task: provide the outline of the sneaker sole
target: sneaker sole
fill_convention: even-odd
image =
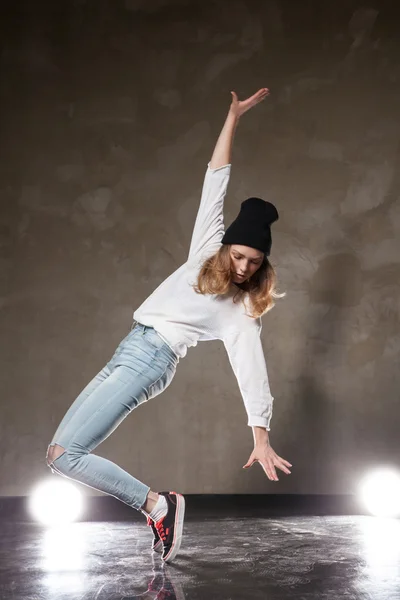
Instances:
[[[179,494],[176,495],[177,501],[177,506],[175,519],[174,532],[174,539],[171,548],[169,552],[163,559],[164,562],[171,562],[176,556],[179,551],[181,545],[182,539],[183,526],[185,510],[185,500],[183,496]]]

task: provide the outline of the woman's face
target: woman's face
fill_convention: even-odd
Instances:
[[[248,279],[259,269],[263,262],[264,258],[264,254],[260,251],[246,246],[236,245],[232,245],[230,249],[232,279],[234,283],[242,283]]]

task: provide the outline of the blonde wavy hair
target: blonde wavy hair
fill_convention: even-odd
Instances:
[[[261,265],[257,271],[245,282],[238,287],[233,299],[235,303],[242,301],[245,305],[245,298],[248,297],[251,310],[250,317],[257,318],[269,311],[275,304],[274,299],[285,296],[285,293],[278,293],[277,288],[277,277],[274,269],[266,256]],[[205,260],[198,274],[197,283],[193,286],[196,293],[203,294],[224,295],[229,291],[232,281],[230,249],[231,245],[223,245],[215,254]]]

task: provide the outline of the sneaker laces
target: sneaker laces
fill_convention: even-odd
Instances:
[[[161,519],[161,520],[155,523],[155,526],[159,535],[159,536],[162,541],[166,541],[168,532],[168,529],[165,530],[164,527],[164,519]]]

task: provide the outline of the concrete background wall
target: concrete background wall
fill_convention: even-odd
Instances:
[[[221,342],[201,344],[185,357],[169,390],[133,413],[98,450],[156,489],[170,488],[189,493],[353,493],[360,474],[372,465],[399,460],[399,311],[400,265],[399,142],[400,43],[393,3],[387,2],[266,0],[262,1],[88,1],[32,3],[19,0],[3,4],[1,64],[1,258],[2,280],[1,303],[0,495],[22,495],[48,473],[43,456],[58,423],[77,394],[102,367],[130,326],[132,312],[162,280],[185,261],[206,166],[229,105],[231,88],[243,98],[263,86],[271,87],[271,97],[242,120],[236,136],[232,175],[226,205],[226,223],[235,217],[242,199],[257,194],[276,203],[282,217],[274,228],[272,260],[287,296],[264,318],[263,339],[275,403],[271,437],[274,449],[294,464],[292,476],[272,485],[258,467],[242,472],[253,445],[238,387]]]

